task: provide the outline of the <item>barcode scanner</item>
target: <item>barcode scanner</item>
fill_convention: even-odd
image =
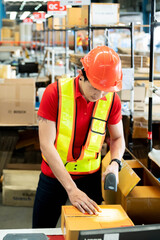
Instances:
[[[117,184],[116,177],[114,173],[108,173],[105,178],[104,183],[104,189],[107,190],[112,190],[116,192],[117,192]]]

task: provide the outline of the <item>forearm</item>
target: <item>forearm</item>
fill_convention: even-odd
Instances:
[[[56,149],[53,144],[49,145],[47,143],[47,146],[41,146],[41,150],[43,154],[47,160],[48,163],[53,173],[65,189],[68,194],[76,188],[76,185],[72,179],[70,175],[65,168],[65,167]]]
[[[125,149],[125,144],[124,137],[122,136],[116,139],[110,139],[110,145],[111,159],[117,158],[117,159],[121,160],[121,159],[123,156]]]

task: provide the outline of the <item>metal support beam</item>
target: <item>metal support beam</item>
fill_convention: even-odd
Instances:
[[[1,33],[2,23],[2,19],[5,18],[6,18],[6,13],[4,4],[2,0],[0,0],[0,41],[1,39]]]
[[[146,8],[147,4],[148,4],[148,0],[144,0],[142,1],[142,5],[143,19],[143,25],[148,25],[149,23],[149,14]],[[149,28],[143,27],[144,32],[149,33]]]
[[[149,81],[149,89],[151,89],[153,85],[154,77],[153,79],[154,69],[154,28],[155,16],[156,2],[157,1],[153,0],[151,4],[151,26],[150,31],[151,29],[150,46],[150,64]],[[152,92],[153,91],[149,90],[149,102],[148,119],[148,137],[149,149],[149,153],[152,149]],[[148,169],[152,168],[151,167],[151,161],[148,157]]]

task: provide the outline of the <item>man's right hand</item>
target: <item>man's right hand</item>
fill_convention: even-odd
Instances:
[[[101,212],[101,210],[99,206],[82,191],[80,189],[76,188],[75,188],[68,193],[69,199],[73,206],[75,206],[80,212],[84,213],[86,212],[91,215],[93,214],[98,215],[98,212]]]

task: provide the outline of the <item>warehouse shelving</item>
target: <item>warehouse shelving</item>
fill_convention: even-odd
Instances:
[[[151,169],[151,160],[155,163],[160,167],[160,150],[156,150],[153,148],[152,137],[152,107],[153,103],[152,98],[154,92],[155,94],[158,89],[157,90],[155,85],[154,87],[154,31],[155,27],[156,27],[160,26],[160,22],[157,22],[155,18],[156,6],[156,1],[154,0],[151,3],[151,25],[150,29],[151,29],[150,48],[150,63],[149,82],[149,103],[148,108],[149,106],[148,117],[148,136],[149,152],[148,165],[148,169]],[[158,176],[159,178],[160,176],[160,175]]]

